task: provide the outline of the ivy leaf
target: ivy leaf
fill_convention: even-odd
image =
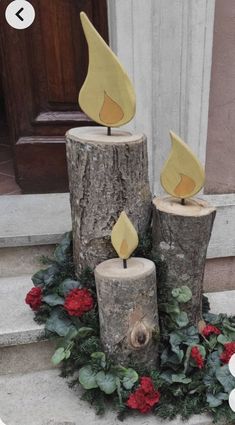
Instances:
[[[65,359],[68,359],[71,355],[71,349],[66,349],[65,354]]]
[[[64,298],[63,298],[56,294],[51,294],[44,296],[43,299],[44,302],[51,306],[62,305],[64,305]]]
[[[170,303],[164,303],[160,304],[159,309],[160,310],[169,314],[180,314],[180,311],[179,306],[177,301],[174,301]]]
[[[45,284],[44,279],[44,277],[47,271],[47,269],[44,269],[40,270],[33,275],[31,279],[35,287],[40,286]]]
[[[172,377],[172,382],[177,383],[188,384],[192,382],[192,379],[191,378],[187,378],[185,374],[184,373],[181,373],[177,374],[173,374]]]
[[[81,288],[81,283],[78,281],[74,280],[67,278],[69,279],[66,279],[61,283],[59,287],[59,291],[62,295],[66,297],[72,290],[79,288]]]
[[[166,348],[162,353],[161,356],[161,363],[165,365],[166,364],[179,365],[182,361],[184,356],[184,352],[183,350],[179,350],[176,355],[176,353],[170,354]]]
[[[91,389],[99,387],[96,381],[96,373],[92,368],[90,365],[82,367],[79,371],[79,381],[83,388],[88,390]]]
[[[223,326],[224,330],[223,330],[225,335],[229,338],[229,341],[231,341],[235,340],[235,329],[230,322],[228,318],[227,318],[223,320]]]
[[[93,333],[94,333],[94,329],[90,327],[82,327],[78,330],[77,335],[82,338],[89,336]]]
[[[195,326],[191,326],[185,329],[181,330],[181,332],[185,335],[184,344],[189,345],[197,345],[195,344],[199,343],[199,336],[197,328]]]
[[[125,389],[126,388],[128,390],[132,389],[132,388],[136,382],[137,382],[139,377],[137,372],[133,369],[131,368],[127,368],[129,369],[126,369],[122,383]]]
[[[161,373],[160,378],[164,380],[166,382],[170,384],[172,383],[172,377],[173,373],[169,371],[164,371],[166,372]]]
[[[180,303],[186,303],[190,300],[192,299],[192,293],[191,289],[187,286],[181,286],[181,287],[173,289],[172,292],[172,296]]]
[[[62,315],[60,311],[56,310],[54,310],[49,318],[46,322],[45,327],[48,331],[55,333],[60,336],[65,336],[69,332],[71,328],[75,328],[74,327],[70,319]]]
[[[235,387],[235,378],[234,378],[229,370],[229,369],[228,365],[224,365],[216,370],[216,377],[217,379],[223,387],[225,391],[225,392],[230,393]]]
[[[217,325],[221,323],[221,316],[219,315],[217,315],[213,313],[206,313],[208,314],[204,314],[204,318],[206,322],[211,324],[212,325]]]
[[[91,358],[99,365],[103,368],[107,367],[106,366],[106,357],[105,353],[101,352],[95,352],[91,354]]]
[[[61,361],[65,359],[66,355],[65,351],[63,347],[61,347],[57,349],[51,359],[51,360],[53,364],[53,365],[57,365],[62,362]]]
[[[65,234],[61,242],[57,247],[55,251],[54,256],[56,260],[59,264],[61,264],[65,263],[70,249],[71,240],[71,236],[70,232],[69,232]]]
[[[181,311],[180,314],[175,315],[174,318],[172,317],[176,324],[181,328],[186,327],[189,322],[187,313],[183,311]]]
[[[222,334],[220,334],[219,336],[218,334],[217,341],[218,342],[223,345],[229,342],[231,342],[231,339],[229,337]]]
[[[116,381],[116,377],[110,373],[105,374],[105,372],[103,371],[101,371],[97,373],[96,377],[96,381],[99,387],[104,393],[108,395],[113,393],[116,389],[117,386]]]
[[[218,351],[213,351],[215,352],[210,353],[207,358],[207,367],[209,372],[211,372],[211,374],[214,374],[215,370],[219,368],[220,366],[220,357]]]
[[[172,348],[178,346],[184,341],[185,337],[183,333],[180,330],[178,331],[171,332],[170,337],[170,343]]]
[[[74,326],[71,326],[66,334],[66,335],[63,340],[63,345],[65,348],[69,345],[70,345],[72,340],[73,340],[77,337],[78,331]]]
[[[221,393],[214,395],[210,393],[208,393],[207,396],[207,401],[209,405],[211,408],[215,408],[221,405],[224,400],[228,400],[228,394],[225,393]]]
[[[49,287],[53,285],[55,278],[59,270],[57,266],[55,265],[53,265],[46,269],[46,272],[44,276],[44,282],[47,287]]]

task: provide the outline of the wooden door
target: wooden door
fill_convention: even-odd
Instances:
[[[66,191],[68,187],[64,135],[68,128],[93,124],[79,108],[77,101],[78,93],[86,75],[87,69],[87,47],[80,23],[79,14],[82,10],[86,12],[104,38],[108,39],[106,0],[30,0],[36,11],[36,17],[32,26],[24,30],[17,30],[10,27],[5,19],[5,10],[10,0],[0,0],[0,43],[2,63],[3,86],[9,126],[11,133],[11,140],[14,147],[16,178],[24,193],[38,193]]]

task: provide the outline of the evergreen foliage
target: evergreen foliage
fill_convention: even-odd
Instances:
[[[71,234],[66,234],[62,242],[56,249],[54,259],[43,258],[41,262],[49,267],[36,273],[32,278],[34,285],[43,288],[43,300],[41,308],[35,313],[35,320],[40,323],[44,323],[48,334],[62,337],[52,360],[56,364],[60,363],[62,377],[72,377],[71,386],[83,385],[84,389],[83,399],[94,406],[97,414],[104,414],[107,405],[111,402],[118,413],[119,420],[123,420],[130,411],[126,404],[128,398],[138,387],[141,377],[146,376],[151,377],[154,387],[160,391],[160,401],[153,409],[153,413],[164,420],[173,420],[178,414],[185,420],[194,414],[211,413],[214,423],[230,425],[235,423],[235,415],[230,408],[228,402],[228,394],[235,385],[235,380],[229,372],[227,364],[222,363],[221,356],[225,349],[225,344],[235,341],[235,318],[222,314],[217,315],[209,313],[209,301],[204,295],[203,302],[203,326],[211,325],[217,328],[218,334],[212,334],[206,337],[201,330],[189,325],[182,305],[191,298],[190,290],[185,286],[180,286],[168,294],[169,303],[159,306],[161,321],[160,362],[156,370],[149,371],[148,365],[141,367],[133,363],[123,366],[114,365],[102,351],[99,333],[99,322],[94,275],[88,268],[77,278],[75,274],[72,258]],[[65,296],[75,288],[87,288],[93,295],[95,302],[94,308],[80,317],[69,316],[63,307]],[[140,243],[135,255],[151,259],[156,265],[158,281],[164,283],[168,267],[153,252],[150,232]],[[191,356],[192,347],[196,348],[196,357]]]

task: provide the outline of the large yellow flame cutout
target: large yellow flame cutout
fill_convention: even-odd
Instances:
[[[117,253],[120,258],[125,260],[129,258],[138,245],[138,235],[133,225],[124,210],[120,215],[117,221],[112,230],[111,237],[111,241],[113,246]]]
[[[177,135],[172,132],[170,132],[172,147],[169,157],[167,160],[161,173],[161,183],[165,191],[171,195],[183,199],[188,198],[193,196],[200,191],[204,184],[205,180],[205,175],[204,170],[199,161],[187,145]]]
[[[81,12],[80,17],[85,36],[88,44],[89,54],[89,63],[87,76],[79,94],[79,103],[82,110],[92,119],[98,123],[107,126],[118,127],[130,121],[135,114],[136,102],[134,88],[127,74],[115,55],[96,30],[84,12]]]

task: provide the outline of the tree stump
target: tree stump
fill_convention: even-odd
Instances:
[[[149,260],[141,258],[132,258],[128,260],[128,267],[124,270],[121,258],[116,258],[104,262],[98,265],[95,270],[95,276],[99,309],[100,327],[101,340],[103,345],[104,351],[112,358],[115,363],[126,365],[132,361],[140,365],[144,365],[150,369],[156,368],[158,355],[158,342],[159,332],[157,298],[156,275],[155,264]]]
[[[144,235],[148,227],[151,217],[151,195],[148,176],[147,141],[143,134],[136,135],[112,129],[112,136],[108,136],[106,128],[98,127],[74,128],[66,133],[67,144],[67,153],[72,219],[74,251],[74,260],[77,274],[87,267],[94,268],[98,263],[115,256],[110,240],[111,229],[124,209],[140,236]]]
[[[188,314],[189,322],[192,324],[197,325],[202,316],[202,304],[203,280],[207,249],[209,242],[216,212],[207,202],[197,199],[187,199],[185,205],[181,205],[180,199],[168,197],[166,198],[154,198],[153,203],[153,253],[157,255],[165,264],[167,269],[164,282],[158,282],[159,294],[159,303],[167,303],[173,299],[171,293],[173,289],[184,285],[189,287],[192,292],[192,299],[185,304],[182,305],[182,309]]]

